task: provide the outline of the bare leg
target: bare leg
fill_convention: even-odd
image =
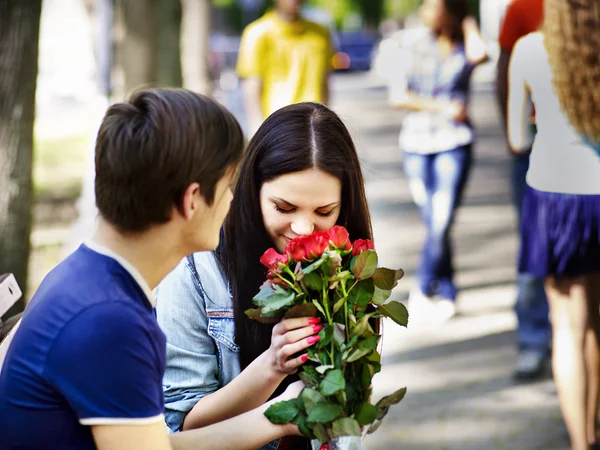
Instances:
[[[597,441],[596,428],[598,417],[598,412],[600,397],[600,276],[599,274],[588,277],[589,288],[589,326],[586,332],[585,351],[585,355],[587,375],[587,427],[588,441],[591,443]]]
[[[584,347],[586,330],[588,326],[588,308],[586,278],[560,279],[549,277],[546,281],[546,290],[550,308],[550,314],[553,332],[553,354],[552,358],[553,370],[563,416],[570,436],[572,450],[588,450],[588,440],[586,422],[586,370],[584,356]]]

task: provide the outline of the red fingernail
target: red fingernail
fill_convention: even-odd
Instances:
[[[307,361],[308,357],[308,354],[304,354],[303,355],[302,354],[300,358],[303,362]]]
[[[307,339],[308,344],[311,345],[320,340],[320,337],[318,336],[312,336]]]
[[[316,325],[314,326],[313,327],[313,332],[316,333],[320,331],[323,327],[322,325]]]
[[[312,325],[320,323],[320,319],[318,318],[309,318],[308,320],[308,324]]]

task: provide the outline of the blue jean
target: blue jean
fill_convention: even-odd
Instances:
[[[454,283],[454,269],[452,263],[452,246],[450,240],[450,233],[456,210],[460,204],[472,162],[471,144],[448,151],[425,155],[406,152],[404,158],[404,169],[408,179],[410,190],[427,230],[426,240],[422,248],[420,266],[418,271],[419,285],[421,292],[428,296],[436,295],[452,301],[456,299],[457,289]]]
[[[517,284],[518,290],[515,308],[517,319],[517,336],[519,348],[537,351],[546,355],[549,351],[551,339],[551,328],[548,316],[549,309],[544,288],[544,279],[527,274],[521,272],[518,276]],[[512,189],[512,199],[520,220],[526,184],[526,175],[529,165],[529,153],[516,155],[513,159],[511,179]]]

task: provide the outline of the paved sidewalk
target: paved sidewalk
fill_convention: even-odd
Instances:
[[[490,86],[478,85],[473,100],[473,118],[478,130],[475,162],[467,190],[465,203],[458,215],[454,229],[455,259],[461,293],[459,299],[459,316],[442,326],[401,329],[390,322],[384,326],[383,370],[375,379],[374,397],[378,398],[403,385],[408,387],[407,396],[401,404],[392,408],[380,430],[366,439],[367,449],[391,449],[414,450],[436,449],[485,450],[500,449],[523,450],[563,450],[568,448],[567,435],[560,415],[555,389],[551,379],[532,384],[516,385],[511,378],[516,356],[513,305],[515,296],[516,216],[510,204],[509,163]],[[401,169],[397,140],[402,114],[387,108],[385,90],[370,87],[363,77],[352,75],[336,78],[332,105],[342,116],[356,139],[364,166],[376,241],[383,265],[404,268],[407,274],[394,293],[396,299],[405,300],[414,281],[414,273],[424,232]]]

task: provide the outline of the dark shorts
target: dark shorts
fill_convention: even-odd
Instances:
[[[542,192],[527,186],[525,192],[521,222],[521,247],[519,259],[519,273],[527,273],[538,277],[555,276],[573,277],[600,272],[600,195],[578,195]]]

